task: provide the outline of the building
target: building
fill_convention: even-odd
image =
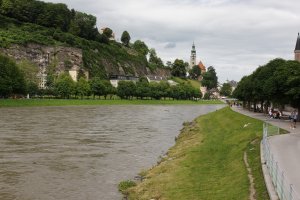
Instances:
[[[192,67],[196,65],[196,51],[194,41],[193,43],[191,53],[190,59],[190,63],[189,68],[192,69]]]
[[[206,72],[206,68],[202,62],[200,61],[198,65],[199,69],[201,70],[201,74],[205,73]]]
[[[195,45],[193,42],[191,53],[189,67],[189,69],[192,69],[196,64],[197,66],[196,62],[197,64],[196,51]],[[204,64],[203,64],[201,60],[198,65],[199,69],[201,70],[201,74],[205,73],[206,72],[206,68]]]
[[[296,60],[300,62],[300,37],[298,32],[298,35],[295,48],[294,52],[295,56],[295,60]]]

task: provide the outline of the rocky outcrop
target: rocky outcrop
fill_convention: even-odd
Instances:
[[[0,48],[0,52],[8,56],[14,58],[18,62],[24,60],[28,60],[36,64],[40,69],[45,68],[51,65],[55,67],[56,72],[58,73],[62,71],[67,71],[73,69],[71,68],[78,69],[83,67],[82,50],[76,48],[68,47],[56,46],[58,47],[50,46],[46,46],[35,44],[30,44],[26,46],[16,45],[12,45],[8,48]]]

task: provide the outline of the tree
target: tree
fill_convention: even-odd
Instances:
[[[182,78],[186,77],[186,67],[187,67],[183,60],[176,59],[173,64],[171,73],[173,76],[180,77],[184,77]]]
[[[69,74],[70,73],[61,73],[56,80],[54,85],[54,89],[55,93],[61,97],[62,98],[67,98],[69,99],[71,95],[75,93],[75,83]]]
[[[137,83],[136,84],[136,91],[135,93],[137,97],[143,99],[145,97],[146,97],[150,96],[150,92],[149,83],[146,77],[141,77]]]
[[[230,96],[232,92],[232,88],[230,84],[228,83],[224,83],[222,87],[221,88],[220,94],[224,96]]]
[[[135,95],[136,91],[136,87],[135,83],[134,83],[131,81],[121,81],[118,83],[117,94],[121,99],[130,99]]]
[[[9,58],[0,54],[0,96],[5,97],[7,97],[14,94],[25,94],[26,86],[24,76],[14,61],[13,61]]]
[[[145,56],[147,55],[149,51],[148,47],[144,42],[140,40],[136,40],[133,45],[133,49],[134,49],[141,54]]]
[[[90,39],[95,40],[100,34],[95,26],[96,26],[96,22],[97,20],[95,16],[80,12],[75,12],[75,15],[72,20],[70,26],[69,32],[80,37],[82,37],[86,39]]]
[[[38,66],[37,66],[33,63],[27,60],[23,60],[17,65],[20,66],[21,71],[24,76],[24,77],[26,84],[26,92],[30,95],[34,95],[38,93],[38,80],[37,76],[39,69],[38,71]]]
[[[201,74],[201,70],[198,65],[194,65],[196,66],[193,66],[191,70],[190,69],[189,74],[191,78],[192,79],[197,80],[198,78]]]
[[[215,70],[211,65],[210,68],[209,66],[207,72],[203,74],[202,85],[206,87],[207,87],[208,90],[212,89],[217,87],[218,81],[218,80]]]
[[[99,96],[99,97],[105,94],[105,86],[103,82],[99,77],[96,77],[92,79],[90,83],[91,87],[91,90],[94,97],[95,99],[95,96]]]
[[[80,96],[81,98],[82,100],[83,98],[83,96],[89,96],[91,92],[91,87],[87,80],[85,78],[81,77],[76,84],[76,94]]]
[[[152,71],[156,69],[156,68],[160,68],[164,67],[163,60],[162,62],[161,58],[158,57],[156,52],[155,49],[153,49],[153,48],[149,50],[149,67]]]
[[[108,39],[112,37],[113,31],[109,28],[105,28],[103,31],[103,35],[105,35]]]
[[[122,43],[126,46],[129,46],[129,43],[131,38],[128,32],[126,31],[125,30],[122,34],[121,39]]]

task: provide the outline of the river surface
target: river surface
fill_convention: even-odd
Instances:
[[[0,108],[0,200],[120,200],[121,196],[116,188],[120,180],[133,179],[137,173],[156,164],[159,156],[164,154],[174,143],[174,138],[179,134],[183,122],[192,120],[196,117],[223,107],[223,105],[206,105],[196,106],[192,105],[182,106],[133,106],[89,106],[14,108]]]

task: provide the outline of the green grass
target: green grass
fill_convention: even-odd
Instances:
[[[260,159],[260,149],[259,144],[262,137],[262,122],[234,112],[227,107],[225,108],[198,118],[183,129],[175,145],[168,152],[168,156],[161,161],[158,165],[147,171],[144,181],[135,187],[128,189],[129,195],[129,199],[141,199],[197,200],[247,200],[249,197],[249,182],[245,165],[243,161],[243,155],[245,151],[248,153],[248,161],[253,173],[256,192],[256,199],[261,200],[269,199],[262,175]],[[250,125],[244,128],[246,123],[251,123]]]
[[[199,81],[188,79],[184,79],[177,77],[173,77],[172,80],[178,83],[189,83],[194,87],[198,89],[201,87],[199,86],[201,86]]]
[[[42,106],[63,106],[86,105],[190,105],[213,104],[223,104],[221,101],[217,100],[202,100],[198,101],[180,100],[76,100],[54,99],[0,99],[0,107],[15,107]]]

